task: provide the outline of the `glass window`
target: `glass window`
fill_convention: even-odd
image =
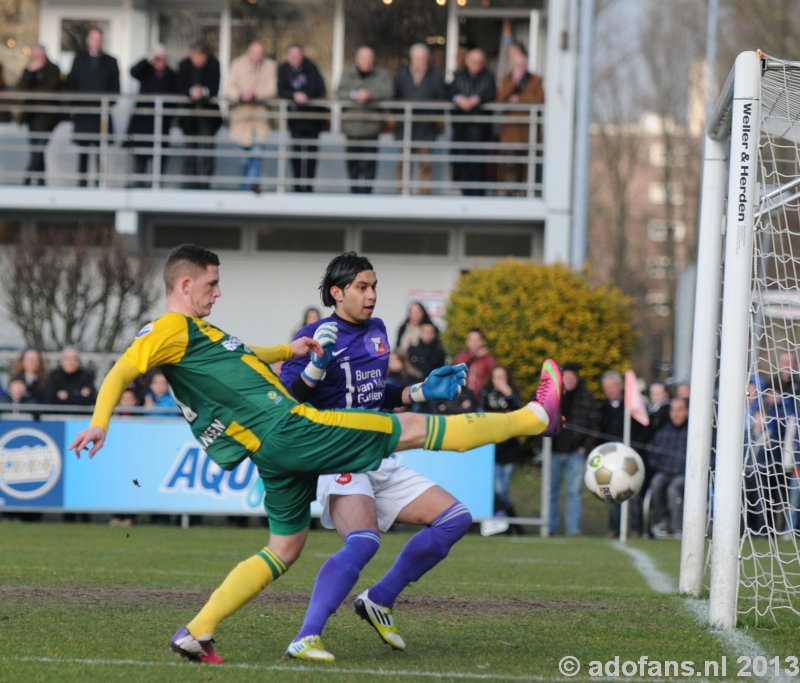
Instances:
[[[344,251],[345,237],[344,229],[311,228],[311,229],[288,227],[259,227],[257,231],[257,250],[262,251],[279,251],[322,252],[339,253]]]
[[[86,240],[93,246],[100,246],[109,232],[113,231],[114,222],[112,217],[100,217],[81,220],[68,217],[62,219],[54,219],[40,220],[36,222],[36,233],[47,233],[57,240],[64,240],[65,245],[74,245],[78,239],[78,235],[81,234],[81,241]]]
[[[494,232],[480,233],[466,233],[465,256],[505,257],[512,256],[530,259],[532,251],[532,235],[528,233],[498,233]]]
[[[159,37],[159,42],[166,46],[171,64],[176,67],[184,59],[188,56],[189,49],[194,42],[202,40],[206,43],[214,56],[219,57],[220,25],[221,15],[220,11],[192,9],[170,8],[160,10],[158,15]]]
[[[331,71],[331,47],[333,31],[333,19],[334,1],[328,0],[231,0],[231,58],[234,59],[245,53],[249,44],[257,39],[264,43],[267,54],[272,56],[280,63],[284,61],[286,47],[295,42],[303,45],[306,56],[316,64],[327,84]]]
[[[368,254],[372,253],[414,255],[428,255],[447,256],[449,252],[449,233],[442,231],[385,231],[369,230],[362,230],[361,237],[361,251]]]
[[[408,63],[408,50],[413,43],[423,42],[431,46],[433,63],[443,71],[444,65],[444,46],[447,23],[447,7],[432,1],[418,2],[399,1],[386,4],[381,0],[345,0],[345,66],[350,65],[358,48],[364,45],[372,47],[376,53],[376,62],[392,74],[401,66]]]
[[[11,220],[6,220],[0,219],[0,244],[15,244],[20,234],[21,225],[19,221]]]
[[[210,249],[229,250],[241,250],[242,229],[233,227],[198,227],[194,225],[164,224],[156,224],[153,228],[153,248],[171,249],[185,243],[197,244]]]
[[[12,87],[17,83],[28,62],[30,54],[30,46],[38,41],[39,0],[26,0],[21,2],[17,0],[0,2],[0,85],[4,82],[6,87]]]

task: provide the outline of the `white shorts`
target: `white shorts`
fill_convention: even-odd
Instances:
[[[322,475],[318,477],[317,499],[323,509],[320,521],[325,528],[335,529],[330,513],[329,501],[331,495],[367,495],[376,501],[378,529],[384,533],[390,528],[400,511],[426,490],[436,485],[433,481],[396,462],[395,458],[385,458],[378,470],[362,473],[348,473],[329,475]]]

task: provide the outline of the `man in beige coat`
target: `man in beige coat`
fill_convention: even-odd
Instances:
[[[249,47],[246,53],[232,62],[224,94],[233,106],[230,115],[230,138],[249,153],[242,161],[242,176],[249,180],[242,185],[242,190],[253,189],[257,192],[262,171],[262,156],[269,131],[268,113],[265,101],[277,96],[277,65],[275,61],[265,56],[264,45],[258,41],[254,41]]]

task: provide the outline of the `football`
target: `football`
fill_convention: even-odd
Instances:
[[[644,480],[645,473],[643,461],[637,452],[624,444],[616,442],[610,442],[597,447],[588,456],[585,469],[584,481],[589,490],[600,499],[609,502],[621,503],[634,496],[642,487]]]

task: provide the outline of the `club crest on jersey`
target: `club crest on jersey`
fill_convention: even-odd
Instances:
[[[374,344],[375,348],[375,352],[379,354],[383,354],[387,353],[387,350],[382,338],[383,337],[377,336],[379,337],[370,337],[370,341]]]
[[[251,351],[249,347],[245,344],[237,337],[233,336],[229,336],[226,340],[222,342],[223,347],[228,350],[232,351],[236,350],[239,346],[242,346],[246,352],[250,353]]]
[[[151,323],[146,325],[134,336],[137,338],[144,336],[150,332],[154,329],[154,325]]]
[[[345,473],[336,477],[335,481],[340,484],[343,485],[349,484],[352,480],[352,475],[349,473]]]

